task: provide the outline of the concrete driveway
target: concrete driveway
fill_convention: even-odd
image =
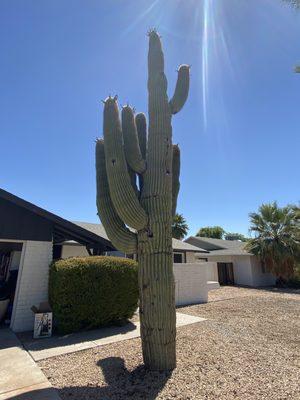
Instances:
[[[43,373],[27,352],[23,348],[20,342],[14,333],[9,328],[0,328],[0,400],[6,400],[10,399],[19,400],[59,400],[60,398]]]

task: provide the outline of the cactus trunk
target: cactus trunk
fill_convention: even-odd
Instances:
[[[179,68],[178,79],[174,95],[169,102],[167,92],[167,81],[164,71],[164,58],[159,34],[154,30],[149,33],[148,76],[148,99],[149,119],[148,136],[145,116],[139,113],[135,118],[132,108],[126,105],[122,111],[122,124],[121,122],[116,98],[109,97],[104,103],[104,140],[98,140],[96,148],[97,190],[97,199],[98,211],[109,237],[115,246],[126,252],[136,253],[138,257],[139,271],[140,313],[142,347],[145,366],[155,370],[170,370],[176,368],[176,324],[175,291],[173,272],[172,229],[172,216],[175,212],[179,185],[180,154],[178,146],[172,146],[172,128],[171,124],[172,114],[179,112],[187,99],[189,84],[189,67],[184,65]],[[136,187],[136,177],[139,181],[139,188]],[[129,230],[127,226],[135,229],[136,233]]]
[[[175,368],[176,364],[176,319],[172,251],[172,245],[169,234],[167,240],[165,229],[163,228],[164,224],[159,222],[153,228],[153,233],[157,238],[161,238],[163,242],[160,247],[160,251],[155,251],[149,244],[144,242],[143,234],[138,235],[139,288],[140,296],[140,319],[143,357],[145,365],[154,370],[170,370]]]

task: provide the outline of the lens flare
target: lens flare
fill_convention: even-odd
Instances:
[[[202,93],[203,111],[204,129],[208,128],[207,127],[207,111],[208,89],[209,70],[208,59],[208,48],[209,44],[208,39],[208,23],[210,15],[210,0],[203,0],[203,21],[202,44]]]

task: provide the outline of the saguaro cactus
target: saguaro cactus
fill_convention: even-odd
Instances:
[[[128,105],[122,108],[121,120],[116,97],[108,97],[104,102],[104,139],[96,140],[97,201],[98,213],[110,239],[117,249],[130,254],[137,253],[139,268],[140,315],[143,357],[145,365],[152,369],[161,370],[168,370],[176,367],[176,326],[175,291],[173,273],[172,242],[171,226],[179,189],[180,151],[178,145],[172,145],[172,132],[171,119],[183,106],[188,96],[189,84],[189,65],[180,66],[174,95],[169,102],[167,94],[167,81],[164,71],[164,59],[160,37],[154,29],[149,34],[148,73],[148,97],[149,119],[148,136],[145,115],[141,113],[134,116],[134,110]]]

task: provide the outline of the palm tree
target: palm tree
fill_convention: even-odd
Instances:
[[[277,277],[279,282],[283,282],[290,278],[294,273],[296,264],[300,261],[300,238],[299,215],[299,208],[295,206],[287,206],[282,208],[278,207],[277,202],[266,204],[262,204],[259,208],[258,213],[250,213],[250,218],[251,224],[250,231],[255,233],[255,238],[250,239],[246,244],[245,248],[252,253],[260,257],[265,266],[268,271],[273,273]]]
[[[185,219],[182,214],[175,214],[174,218],[173,219],[172,230],[172,234],[173,238],[175,238],[181,240],[187,235],[189,228],[187,224]]]

